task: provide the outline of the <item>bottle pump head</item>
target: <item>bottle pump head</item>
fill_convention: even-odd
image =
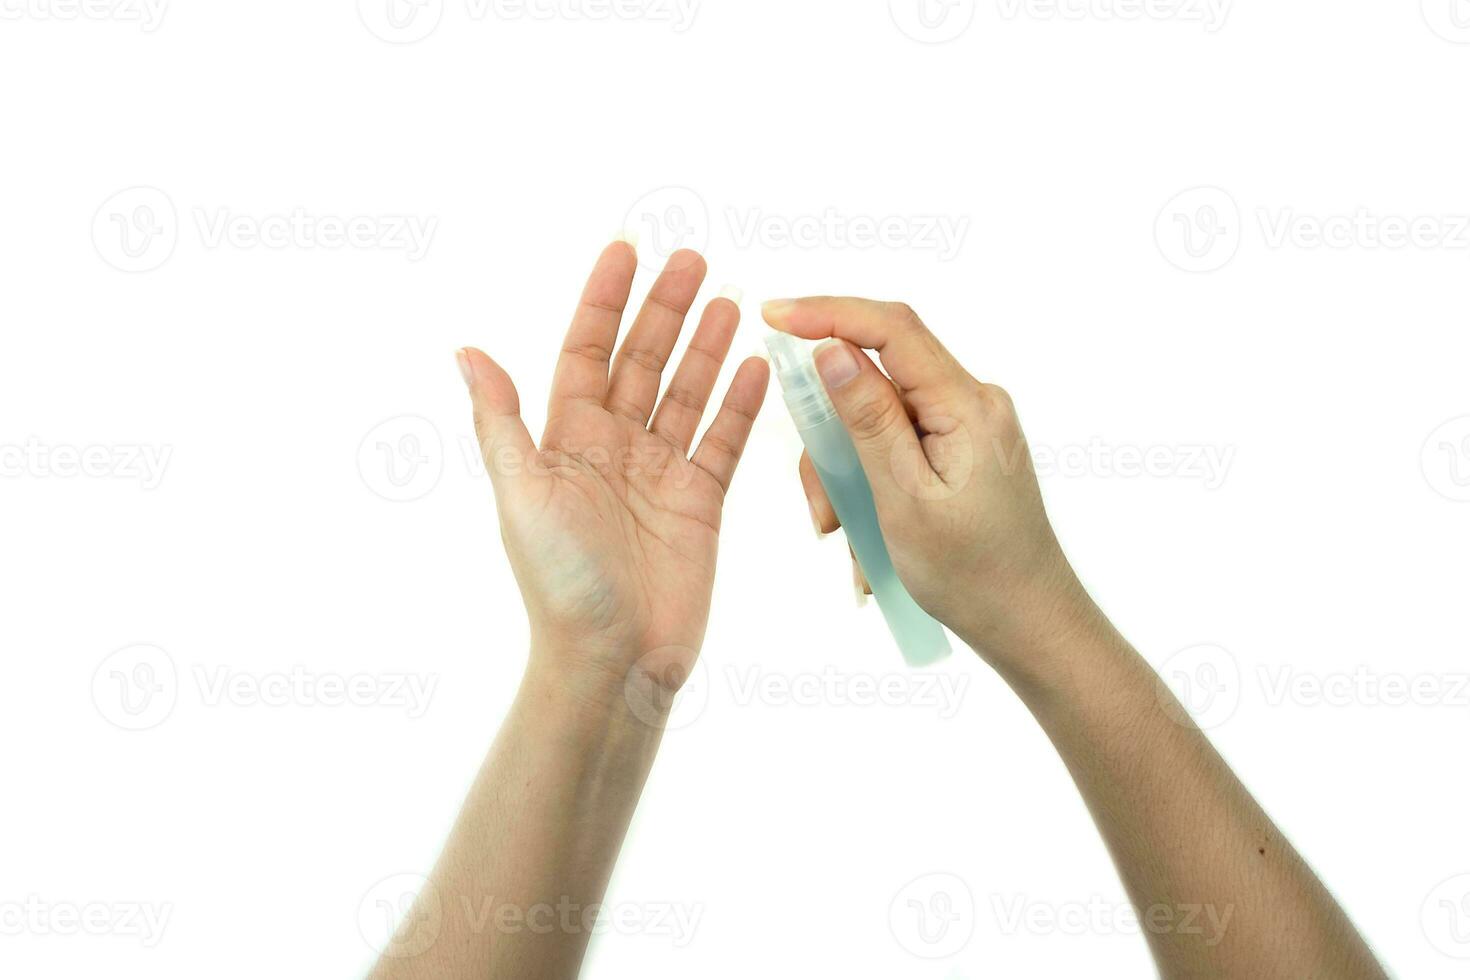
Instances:
[[[799,429],[812,428],[834,417],[836,411],[817,372],[813,357],[815,343],[787,334],[773,331],[767,335],[765,342],[788,409]]]

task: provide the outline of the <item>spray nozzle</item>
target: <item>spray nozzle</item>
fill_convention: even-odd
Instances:
[[[765,341],[779,383],[789,410],[799,428],[809,428],[834,417],[836,413],[815,366],[813,358],[814,343],[781,332],[770,332]]]

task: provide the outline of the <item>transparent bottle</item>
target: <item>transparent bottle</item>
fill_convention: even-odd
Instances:
[[[918,606],[899,579],[882,536],[871,489],[850,436],[833,405],[815,368],[812,343],[786,334],[772,332],[766,341],[785,402],[863,573],[892,634],[909,666],[925,666],[950,654],[950,644],[942,626]]]

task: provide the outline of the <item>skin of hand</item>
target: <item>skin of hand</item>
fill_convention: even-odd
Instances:
[[[961,635],[1003,674],[1016,675],[1032,668],[1025,660],[1037,629],[1066,630],[1091,617],[1090,602],[1060,548],[1046,515],[1032,462],[1012,400],[1002,388],[978,381],[961,366],[907,305],[849,298],[819,297],[766,303],[762,314],[774,328],[808,339],[829,338],[816,350],[816,363],[840,416],[846,423],[871,484],[885,540],[900,578],[918,603]],[[808,455],[803,453],[798,468],[815,524],[825,534],[840,525]],[[884,367],[881,372],[861,348],[876,350]]]
[[[698,653],[708,616],[723,501],[766,388],[769,370],[759,357],[743,362],[693,456],[687,455],[740,319],[737,304],[723,297],[710,303],[656,411],[661,375],[706,273],[703,258],[688,251],[673,254],[613,357],[636,266],[633,247],[616,242],[602,253],[581,298],[556,367],[546,429],[538,447],[521,418],[517,393],[505,371],[481,351],[465,348],[456,357],[470,390],[477,432],[493,482],[504,542],[528,611],[533,650],[520,689],[459,814],[437,864],[370,975],[375,980],[572,980],[577,976],[618,852],[657,751],[669,702]]]
[[[772,326],[804,338],[825,339],[815,354],[817,369],[857,448],[896,570],[915,599],[989,661],[1024,701],[1064,761],[1107,844],[1164,978],[1254,979],[1263,977],[1380,980],[1384,972],[1345,914],[1153,671],[1112,626],[1079,584],[1050,527],[1015,408],[1004,390],[976,380],[958,364],[907,305],[818,296],[768,303],[762,312]],[[839,526],[809,459],[800,465],[803,486],[820,531]],[[1178,924],[1188,915],[1203,916],[1212,926],[1195,930]],[[860,348],[878,351],[886,377]]]
[[[614,358],[613,350],[638,263],[632,246],[619,241],[603,251],[587,283],[556,365],[544,434],[536,445],[520,417],[518,395],[506,371],[481,352],[467,347],[456,355],[471,392],[477,434],[493,482],[502,537],[529,614],[533,670],[544,669],[563,683],[584,682],[588,696],[621,695],[621,684],[634,663],[669,690],[681,685],[703,640],[711,597],[723,501],[766,389],[769,371],[762,358],[749,358],[736,371],[722,406],[691,457],[688,453],[739,321],[739,307],[727,297],[710,302],[655,413],[662,374],[707,271],[703,258],[692,251],[675,252],[658,277]]]

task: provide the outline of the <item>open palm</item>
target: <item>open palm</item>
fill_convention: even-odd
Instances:
[[[764,361],[752,357],[739,367],[721,408],[691,458],[688,453],[740,318],[737,304],[722,298],[710,303],[655,414],[662,374],[705,275],[705,261],[693,251],[676,252],[657,279],[614,359],[612,354],[636,269],[636,254],[627,243],[614,243],[602,253],[584,291],[557,364],[545,432],[538,448],[520,418],[518,397],[509,376],[485,354],[468,347],[458,355],[474,402],[476,430],[495,488],[502,533],[531,621],[534,648],[618,678],[634,663],[644,662],[677,681],[688,669],[703,639],[711,596],[723,500],[766,388],[768,371]]]

